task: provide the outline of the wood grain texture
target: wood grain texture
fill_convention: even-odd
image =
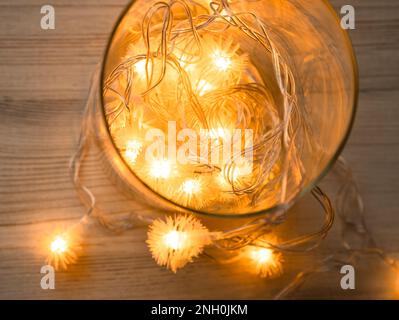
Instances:
[[[43,2],[38,0],[0,0],[0,223],[0,299],[120,298],[125,299],[160,298],[191,299],[197,298],[268,299],[291,279],[293,275],[316,257],[297,256],[287,258],[285,274],[277,280],[263,281],[244,272],[240,266],[219,266],[204,258],[182,270],[176,275],[157,267],[151,258],[144,242],[146,229],[134,230],[118,236],[111,235],[94,226],[89,229],[84,252],[79,262],[68,271],[57,274],[56,290],[46,292],[40,288],[40,269],[43,264],[43,257],[40,251],[40,239],[45,232],[59,225],[71,225],[85,212],[75,193],[68,171],[68,162],[76,143],[82,111],[93,69],[101,57],[114,22],[128,0],[46,1],[56,8],[56,30],[44,31],[40,29],[40,8]],[[398,198],[399,134],[399,5],[397,0],[333,0],[336,9],[349,2],[356,7],[357,29],[351,33],[360,68],[360,99],[356,122],[350,139],[344,153],[353,169],[365,201],[368,221],[379,243],[390,251],[399,253],[399,202]],[[321,298],[325,299],[399,298],[399,285],[393,285],[399,277],[378,261],[366,258],[358,272],[357,291],[342,291],[339,286],[340,275],[333,273],[316,275],[294,298]],[[98,161],[98,151],[94,150],[84,165],[85,180],[99,198],[101,206],[111,213],[122,213],[129,209],[149,210],[122,195],[109,181]],[[316,205],[307,197],[293,209],[288,222],[281,230],[285,235],[308,228],[310,221],[317,223],[321,219],[313,214]],[[316,255],[322,255],[339,246],[336,227]]]

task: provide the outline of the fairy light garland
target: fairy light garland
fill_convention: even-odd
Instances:
[[[141,152],[142,148],[142,143],[137,140],[128,140],[126,144],[126,150],[125,154],[127,159],[128,159],[128,162],[133,164],[135,163],[138,156]]]
[[[203,1],[176,0],[168,2],[155,2],[144,16],[141,26],[137,30],[132,27],[133,38],[141,32],[143,43],[133,43],[121,62],[105,79],[104,88],[105,113],[111,134],[120,154],[135,174],[155,191],[189,209],[206,211],[213,207],[231,207],[240,212],[250,203],[271,206],[289,201],[302,185],[303,169],[296,144],[299,139],[307,139],[307,118],[297,105],[295,78],[267,32],[267,26],[252,14],[249,22],[244,13],[236,14],[232,11],[227,0]],[[98,88],[92,86],[87,104],[78,149],[71,162],[73,180],[82,200],[89,209],[86,215],[78,225],[83,228],[89,219],[94,219],[110,231],[119,232],[135,227],[137,222],[148,224],[147,245],[156,263],[175,273],[203,254],[225,263],[244,261],[259,277],[272,278],[283,274],[284,256],[296,252],[308,252],[316,248],[326,236],[333,224],[334,210],[329,198],[317,187],[311,194],[321,204],[326,220],[319,231],[290,239],[280,239],[273,235],[274,228],[285,221],[285,210],[271,213],[233,230],[211,231],[196,216],[185,214],[168,215],[161,219],[146,218],[133,211],[125,221],[114,221],[103,213],[97,205],[95,195],[80,181],[80,167],[93,136],[90,120],[98,103]],[[206,139],[206,143],[196,140],[195,149],[206,150],[196,157],[190,153],[186,164],[173,163],[165,154],[147,161],[145,151],[148,146],[145,134],[149,129],[167,129],[169,119],[174,119],[178,128],[190,127]],[[258,43],[271,58],[283,104],[279,107],[260,77],[250,58],[226,31],[233,28]],[[48,254],[47,263],[61,270],[76,262],[81,250],[80,234],[75,227],[55,235],[47,245]],[[231,137],[235,142],[245,139],[233,135],[236,128],[243,129],[250,128],[253,132],[253,164],[235,155],[208,166],[201,165],[201,157],[220,156],[220,147]],[[361,200],[353,180],[347,179],[338,193],[337,210],[345,227],[353,222],[346,220],[345,203],[349,202],[347,189],[357,196],[359,221],[364,224]],[[276,297],[282,298],[296,290],[309,274],[336,267],[337,259],[332,257],[306,272],[299,273]],[[367,238],[361,252],[376,252],[393,268],[398,269],[398,263],[375,245],[368,230],[363,236]],[[207,249],[233,255],[233,259],[214,256]],[[345,246],[352,254],[355,250],[346,242],[345,232],[343,236]],[[182,19],[174,11],[178,6],[185,13]],[[341,170],[347,174],[349,169],[340,160]],[[93,81],[98,80],[98,72]]]
[[[274,251],[269,248],[258,248],[249,246],[247,252],[248,255],[254,267],[255,272],[263,278],[274,278],[279,276],[283,273],[282,266],[282,254]]]

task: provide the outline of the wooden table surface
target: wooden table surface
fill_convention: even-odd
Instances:
[[[0,262],[0,299],[118,298],[127,299],[153,298],[182,299],[244,298],[263,299],[270,298],[313,258],[297,256],[286,259],[284,276],[274,280],[263,280],[248,274],[239,266],[218,265],[203,257],[175,275],[157,266],[150,256],[144,242],[146,230],[142,228],[115,236],[95,227],[90,228],[80,261],[66,272],[56,273],[56,290],[42,290],[40,286],[40,271],[44,258],[40,249],[40,239],[55,227],[72,225],[83,215],[84,209],[77,197],[68,172],[68,161],[76,144],[82,112],[92,71],[101,57],[113,24],[128,0],[50,0],[45,2],[54,6],[56,11],[56,30],[46,31],[40,29],[40,8],[44,2],[40,0],[0,0]],[[335,8],[350,3],[356,7],[357,29],[351,32],[360,68],[360,99],[356,122],[344,154],[352,167],[365,201],[368,222],[379,244],[391,252],[399,254],[399,104],[399,2],[395,0],[333,0]],[[357,270],[357,290],[344,292],[339,285],[340,275],[335,272],[316,275],[292,298],[352,299],[369,298],[399,298],[399,276],[377,260],[365,258]],[[94,152],[84,164],[85,180],[100,200],[100,205],[111,213],[122,213],[131,208],[144,211],[148,209],[127,198],[111,185],[99,162],[98,152]],[[310,199],[304,199],[293,210],[284,232],[289,233],[315,219]],[[322,255],[339,247],[336,226],[316,255]]]

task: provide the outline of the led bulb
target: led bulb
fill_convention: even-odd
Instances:
[[[136,160],[142,149],[142,143],[136,140],[129,140],[126,144],[126,149],[125,154],[128,161],[134,164]]]
[[[140,77],[145,77],[146,75],[146,68],[147,60],[145,59],[143,59],[135,63],[134,67],[135,71],[139,74]],[[149,60],[148,65],[149,72],[151,72],[151,60],[150,62]]]
[[[57,236],[51,244],[50,248],[52,253],[58,254],[62,254],[67,251],[68,247],[68,244],[66,240],[61,236]]]
[[[231,68],[232,62],[233,61],[222,52],[220,51],[215,51],[213,55],[213,62],[214,64],[219,70],[224,72]]]
[[[171,173],[171,167],[170,163],[166,160],[155,160],[151,165],[150,172],[151,176],[153,176],[155,178],[160,178],[165,179],[169,178],[169,177]]]
[[[187,180],[182,184],[182,188],[183,192],[187,194],[187,195],[191,195],[199,192],[201,188],[200,182],[199,181],[190,179],[191,180]]]
[[[281,253],[275,252],[269,248],[263,248],[249,247],[248,255],[252,262],[252,265],[257,274],[258,274],[262,277],[274,277],[278,276],[282,274],[282,257]]]
[[[183,232],[181,232],[174,230],[172,231],[171,231],[164,236],[164,241],[166,245],[170,248],[174,250],[178,250],[183,248],[186,238],[186,234]]]
[[[251,257],[256,263],[263,264],[270,263],[273,259],[273,251],[270,249],[266,248],[262,248],[260,249],[254,249],[251,253]]]

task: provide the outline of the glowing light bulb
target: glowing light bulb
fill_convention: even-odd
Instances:
[[[200,182],[199,181],[190,179],[190,180],[185,181],[182,185],[182,191],[188,195],[191,195],[199,192],[201,188]]]
[[[145,77],[146,75],[146,66],[147,62],[146,58],[135,63],[134,68],[136,72],[141,76],[139,77]],[[149,60],[148,65],[149,72],[151,72],[151,60],[150,62]]]
[[[262,277],[275,277],[281,275],[283,271],[282,268],[282,257],[281,253],[275,253],[272,249],[268,248],[260,248],[248,247],[248,254],[253,263],[254,270]]]
[[[228,14],[228,13],[224,8],[221,12],[222,17],[223,16],[227,16]],[[226,18],[230,20],[231,18],[232,17],[228,17]]]
[[[197,89],[200,96],[202,96],[213,89],[213,86],[211,84],[204,80],[200,80],[198,84],[198,88]]]
[[[69,265],[76,263],[80,252],[81,247],[79,241],[79,233],[81,229],[76,224],[74,227],[67,230],[54,235],[54,237],[48,238],[45,239],[46,247],[48,254],[46,260],[46,264],[53,266],[57,270],[66,270]]]
[[[57,236],[51,244],[50,248],[52,252],[53,253],[58,254],[62,254],[66,252],[68,248],[68,244],[66,240],[61,236]]]
[[[150,173],[154,178],[159,178],[166,179],[170,176],[171,172],[171,164],[166,160],[156,160],[151,164]]]
[[[273,251],[270,249],[266,248],[262,248],[260,249],[255,249],[252,251],[251,252],[251,258],[257,263],[262,264],[271,263],[269,262],[273,261]]]
[[[213,61],[215,66],[221,71],[226,71],[231,67],[232,63],[231,59],[224,54],[223,52],[219,51],[215,51],[213,55]]]
[[[187,237],[185,233],[174,230],[172,231],[171,231],[164,236],[164,241],[166,245],[170,248],[174,250],[178,250],[183,248]]]
[[[136,161],[136,160],[142,149],[142,143],[136,140],[129,140],[126,144],[126,149],[125,154],[128,161],[134,164]]]
[[[174,272],[183,267],[188,263],[192,262],[194,258],[201,254],[205,246],[210,245],[213,237],[208,229],[202,225],[200,221],[192,215],[179,215],[174,217],[170,216],[165,219],[156,219],[149,227],[147,243],[149,247],[153,257],[160,266],[165,266]]]

